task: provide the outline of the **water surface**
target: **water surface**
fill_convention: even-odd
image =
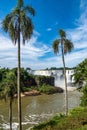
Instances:
[[[43,93],[43,95],[27,97],[23,97],[22,100],[22,118],[23,126],[23,130],[28,130],[28,128],[34,125],[44,121],[48,119],[50,117],[51,117],[57,113],[64,112],[65,108],[64,103],[65,105],[64,98],[64,93],[59,94],[58,92],[57,94],[49,95],[44,95]],[[0,101],[0,127],[2,127],[6,130],[9,130],[9,101],[5,102],[4,101]],[[68,92],[69,109],[73,108],[77,106],[79,106],[80,101],[81,93],[77,91],[72,91],[74,92]],[[17,120],[17,100],[14,100],[13,105],[13,130],[17,130],[18,125]]]

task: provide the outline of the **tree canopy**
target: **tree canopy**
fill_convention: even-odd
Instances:
[[[75,69],[75,75],[74,73],[75,81],[75,82],[79,84],[80,85],[82,85],[84,82],[87,83],[87,59],[86,59],[79,64],[77,66]]]

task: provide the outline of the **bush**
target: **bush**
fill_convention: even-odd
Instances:
[[[44,84],[40,87],[38,87],[38,90],[42,93],[51,94],[61,92],[63,92],[63,89],[56,87]]]
[[[84,86],[82,91],[83,93],[83,94],[81,98],[81,104],[79,105],[83,106],[87,106],[87,83],[85,87]]]
[[[80,115],[81,112],[86,112],[87,111],[85,107],[78,107],[76,108],[75,108],[71,110],[70,109],[69,115],[73,116]]]
[[[59,121],[64,118],[64,115],[60,114],[63,116],[57,115],[55,116],[51,119],[50,120],[35,126],[30,130],[46,130],[47,129],[48,130],[52,130],[53,127],[58,124]]]

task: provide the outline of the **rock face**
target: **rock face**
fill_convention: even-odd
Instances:
[[[38,87],[39,86],[45,84],[51,85],[54,86],[54,77],[48,76],[36,76],[35,79],[35,81]]]
[[[22,81],[22,85],[23,85],[27,87],[36,86],[37,85],[35,79],[31,77],[28,78],[28,79],[23,82]]]
[[[35,75],[40,76],[38,75],[43,76],[49,76],[50,78],[50,76],[54,77],[54,86],[58,86],[62,88],[62,87],[66,86],[64,84],[64,74],[63,69],[61,69],[55,70],[57,69],[53,70],[48,70],[50,69],[46,70],[32,70],[28,73],[32,73],[30,74]],[[67,85],[67,86],[71,87],[75,87],[73,85],[75,81],[74,80],[74,72],[75,74],[74,69],[66,69]]]
[[[38,86],[44,84],[48,84],[54,86],[54,77],[48,76],[35,76],[34,78],[30,77],[26,80],[25,81],[21,81],[21,86],[31,87],[32,86]]]

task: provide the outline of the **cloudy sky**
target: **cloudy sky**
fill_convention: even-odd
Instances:
[[[36,12],[36,14],[32,19],[34,25],[34,29],[32,37],[31,37],[30,41],[26,42],[26,44],[24,47],[21,43],[21,66],[27,68],[25,67],[29,67],[32,69],[43,69],[53,67],[62,67],[63,65],[62,66],[61,51],[58,55],[54,55],[53,51],[52,46],[53,41],[59,37],[58,31],[60,28],[66,31],[67,37],[68,38],[73,42],[74,46],[74,47],[73,51],[65,56],[66,66],[69,67],[74,67],[86,58],[87,58],[87,1],[85,0],[35,0],[24,0],[25,5],[32,5]],[[3,32],[3,30],[0,24],[0,66],[3,67],[11,67],[9,68],[17,67],[17,44],[15,47],[14,45],[7,34]],[[4,17],[15,7],[17,0],[6,0],[4,1],[0,0],[0,22],[1,23]]]

